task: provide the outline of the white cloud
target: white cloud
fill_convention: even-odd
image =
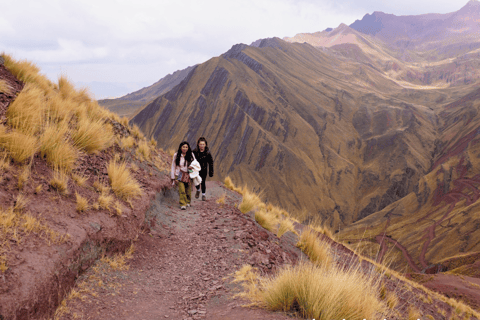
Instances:
[[[148,1],[114,0],[76,0],[72,1],[52,0],[34,1],[18,0],[4,3],[0,15],[0,51],[4,51],[19,59],[27,59],[36,63],[52,79],[56,79],[60,72],[65,72],[72,80],[80,82],[154,82],[167,74],[194,64],[203,62],[211,57],[220,55],[236,43],[250,43],[260,38],[292,36],[301,32],[313,32],[337,26],[342,22],[348,24],[376,10],[399,14],[414,14],[432,12],[445,12],[458,10],[461,5],[445,0],[430,0],[421,2],[410,0],[399,1],[309,0],[245,0],[239,1],[217,0],[152,0]],[[408,12],[417,8],[420,12]]]

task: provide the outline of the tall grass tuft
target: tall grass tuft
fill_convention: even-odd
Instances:
[[[118,163],[115,161],[111,161],[108,165],[107,170],[110,182],[112,189],[116,195],[122,199],[128,201],[141,195],[142,194],[142,190],[138,182],[132,177],[130,172],[125,163],[126,162]]]
[[[319,240],[316,232],[310,228],[306,227],[301,234],[297,245],[309,258],[312,262],[318,265],[322,265],[327,266],[331,265],[332,259],[331,249],[329,245],[323,241]]]
[[[82,212],[86,211],[89,207],[88,200],[77,193],[76,194],[76,209],[78,212]]]
[[[52,123],[54,122],[47,123],[43,133],[40,139],[40,153],[42,157],[46,157],[47,163],[53,168],[59,170],[64,170],[69,171],[73,169],[78,158],[78,152],[69,142],[66,137],[68,133],[68,124],[63,121],[58,124]]]
[[[279,238],[284,234],[289,231],[294,232],[292,233],[297,233],[294,227],[292,220],[291,220],[287,218],[283,218],[285,219],[281,219],[277,234],[277,235]]]
[[[137,151],[137,155],[141,155],[140,159],[142,157],[147,160],[150,160],[150,151],[151,153],[150,147],[146,141],[141,141],[138,146]]]
[[[38,148],[38,141],[35,136],[27,135],[16,131],[12,131],[7,133],[6,134],[4,126],[0,126],[0,147],[4,149],[13,160],[18,163],[22,163],[26,160],[32,158],[36,152]]]
[[[251,270],[243,271],[241,275],[236,277],[236,281],[243,281],[246,292],[242,295],[251,300],[253,303],[273,311],[295,311],[304,317],[323,320],[340,319],[371,319],[382,318],[388,315],[387,306],[378,298],[378,289],[379,285],[378,278],[363,273],[357,269],[344,270],[336,268],[320,267],[308,262],[303,261],[294,266],[289,265],[277,272],[274,276],[263,278],[257,275],[250,275],[255,272]]]
[[[7,124],[23,133],[33,135],[38,133],[42,126],[46,107],[43,91],[31,84],[27,84],[16,98],[9,106],[6,113],[7,120]]]
[[[242,213],[246,213],[251,211],[258,207],[262,202],[259,196],[254,193],[249,191],[245,188],[242,193],[243,195],[242,201],[239,205],[238,207],[239,209]]]
[[[68,178],[67,174],[63,171],[60,171],[56,170],[53,172],[53,176],[50,182],[50,186],[58,192],[63,195],[68,194]]]
[[[261,208],[255,211],[255,219],[258,224],[259,224],[264,228],[274,233],[277,226],[278,222],[277,218],[269,211],[268,212],[265,208]],[[244,200],[245,198],[245,193],[244,195]],[[241,208],[240,210],[243,212]],[[243,204],[243,199],[242,202]]]
[[[110,130],[106,130],[106,128],[103,120],[96,120],[92,121],[87,118],[79,119],[77,129],[72,132],[72,138],[75,146],[82,150],[86,151],[88,153],[93,153],[99,151],[101,151],[110,146],[113,140],[113,134]]]
[[[26,83],[33,83],[47,92],[53,89],[53,84],[45,77],[39,73],[40,69],[33,63],[26,60],[18,61],[14,60],[13,58],[6,54],[2,52],[2,56],[5,61],[5,67],[17,78],[22,81]]]

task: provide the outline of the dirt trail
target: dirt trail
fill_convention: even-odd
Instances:
[[[259,268],[268,272],[285,263],[293,262],[301,253],[289,243],[289,236],[279,239],[259,226],[248,216],[243,214],[232,205],[240,201],[240,196],[227,190],[217,182],[207,182],[209,200],[204,202],[194,199],[191,207],[184,211],[178,209],[176,190],[168,190],[163,195],[159,195],[147,214],[147,218],[151,225],[151,232],[141,235],[135,246],[135,252],[130,262],[129,270],[123,271],[95,272],[94,268],[86,272],[77,283],[76,290],[81,291],[81,281],[95,282],[94,288],[84,295],[84,299],[76,298],[67,301],[68,312],[58,318],[63,319],[246,319],[293,319],[287,315],[269,312],[259,309],[242,307],[246,302],[232,296],[240,287],[231,284],[228,275],[239,269],[244,263],[252,263]],[[225,205],[219,205],[214,201],[227,192]]]

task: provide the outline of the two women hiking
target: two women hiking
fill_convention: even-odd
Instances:
[[[202,200],[206,202],[206,185],[205,185],[207,174],[212,178],[214,173],[213,164],[213,158],[208,148],[207,140],[203,137],[200,137],[197,142],[197,145],[193,153],[188,142],[184,141],[180,143],[178,150],[173,157],[171,172],[172,186],[178,183],[179,199],[181,209],[184,210],[191,205],[191,198],[192,184],[195,183],[197,191],[194,197],[199,198],[200,194],[200,187],[202,192]],[[201,178],[201,182],[199,184],[199,177]]]

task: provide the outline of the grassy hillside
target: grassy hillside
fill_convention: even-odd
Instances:
[[[169,180],[163,172],[167,156],[155,148],[155,143],[148,142],[137,128],[128,127],[128,119],[123,119],[99,106],[84,89],[78,90],[62,75],[56,84],[46,79],[35,65],[27,61],[17,61],[3,53],[5,64],[0,66],[0,106],[0,160],[0,275],[3,280],[0,286],[0,315],[5,318],[24,317],[39,318],[50,314],[77,275],[103,255],[123,249],[136,237],[144,223],[144,214],[155,191]]]

